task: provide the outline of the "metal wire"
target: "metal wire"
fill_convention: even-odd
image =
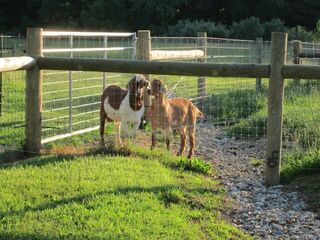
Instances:
[[[123,85],[127,83],[128,79],[128,74],[111,74],[95,72],[86,72],[44,71],[43,96],[43,142],[65,137],[84,132],[88,129],[94,129],[99,123],[99,111],[100,97],[103,90],[108,84],[118,84]],[[136,52],[135,47],[136,37],[135,33],[110,33],[62,32],[48,32],[44,31],[44,48],[43,52],[45,56],[66,57],[76,58],[83,57],[87,58],[130,59],[134,58]]]

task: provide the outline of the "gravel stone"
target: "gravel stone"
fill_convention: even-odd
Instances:
[[[216,127],[211,124],[205,123],[200,123],[197,128],[197,135],[198,147],[196,153],[209,161],[212,161],[216,169],[216,174],[215,178],[222,182],[227,190],[230,198],[234,203],[234,208],[227,213],[232,222],[236,227],[241,228],[258,239],[305,239],[320,240],[320,220],[316,218],[316,214],[306,210],[307,206],[298,196],[297,192],[288,192],[283,185],[268,187],[264,187],[264,162],[258,166],[252,166],[252,160],[259,160],[264,159],[265,153],[266,139],[245,139],[227,138],[225,133],[222,127]]]

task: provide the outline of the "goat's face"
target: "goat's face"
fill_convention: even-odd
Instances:
[[[156,79],[154,79],[151,83],[151,94],[154,96],[159,96],[161,94],[166,94],[167,92],[167,87],[162,80]]]
[[[128,86],[129,93],[139,98],[142,97],[143,93],[145,88],[149,88],[150,84],[149,81],[146,80],[144,76],[140,74],[136,74],[129,82],[127,88]]]

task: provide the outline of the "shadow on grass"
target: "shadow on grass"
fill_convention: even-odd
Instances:
[[[111,156],[123,156],[121,157],[133,156],[134,152],[130,149],[125,147],[119,148],[110,147],[106,148],[100,147],[93,147],[89,148],[85,151],[79,150],[80,154],[74,151],[78,148],[71,148],[71,150],[65,150],[67,147],[64,148],[65,151],[60,154],[55,153],[51,155],[45,155],[47,154],[32,157],[28,157],[24,154],[23,150],[11,150],[9,149],[1,153],[0,154],[0,169],[8,169],[14,167],[19,167],[32,166],[39,167],[44,166],[48,164],[57,163],[67,161],[71,161],[81,157],[100,155]]]
[[[103,155],[108,157],[112,156],[131,157],[135,158],[136,157],[149,160],[158,160],[159,162],[172,169],[186,170],[203,174],[208,175],[212,173],[212,165],[200,159],[194,158],[190,160],[183,157],[177,157],[173,156],[169,153],[164,151],[154,150],[152,151],[147,149],[141,148],[129,147],[131,146],[116,147],[111,145],[107,147],[95,147],[89,148],[79,154],[73,150],[69,153],[65,152],[62,154],[46,155],[30,158],[24,161],[20,161],[5,163],[0,164],[0,169],[9,169],[13,167],[20,167],[31,166],[40,167],[49,164],[62,162],[75,160],[80,157],[93,156]]]
[[[0,123],[0,128],[17,128],[24,127],[24,121],[12,121],[8,122]]]
[[[137,186],[129,187],[123,187],[117,188],[113,190],[100,191],[95,193],[81,195],[68,198],[62,198],[64,199],[50,201],[38,206],[28,206],[23,209],[19,210],[15,210],[7,212],[0,212],[0,218],[5,218],[13,216],[22,216],[28,212],[36,212],[43,211],[70,204],[75,203],[83,204],[84,203],[97,198],[97,196],[112,195],[125,195],[131,193],[151,193],[155,194],[162,193],[166,193],[179,188],[179,186],[175,185],[161,185],[163,186],[150,187],[145,188]],[[207,193],[216,194],[221,194],[220,190],[208,188],[192,188],[185,190],[190,193],[194,193],[203,194]]]
[[[65,237],[58,236],[46,235],[39,233],[1,233],[0,231],[0,239],[3,240],[13,240],[11,239],[18,240],[48,240],[48,239],[52,240],[71,239],[77,239],[76,236],[71,235],[63,236]],[[85,236],[85,239],[88,240],[95,240],[106,239],[103,237],[96,237],[98,236],[91,237]],[[82,236],[80,239],[84,239]]]
[[[79,157],[80,156],[62,155],[42,156],[28,158],[21,153],[21,158],[17,161],[6,161],[0,162],[0,169],[8,169],[16,167],[21,167],[32,166],[39,167],[44,166],[48,164],[74,160],[75,159]]]

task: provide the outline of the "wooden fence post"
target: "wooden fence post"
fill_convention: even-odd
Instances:
[[[201,111],[204,111],[205,107],[205,100],[204,98],[206,94],[206,78],[202,76],[199,76],[197,79],[197,95],[199,99],[199,106],[198,106]],[[204,52],[204,58],[200,60],[206,63],[207,51],[207,33],[205,32],[199,32],[198,35],[198,45],[203,52]]]
[[[141,60],[150,61],[151,59],[151,35],[149,30],[140,30],[138,31],[137,48],[137,60]],[[149,122],[149,113],[151,104],[151,100],[149,95],[148,95],[146,91],[145,90],[144,99],[145,111],[143,119],[144,121]],[[144,74],[147,80],[150,80],[150,75],[148,74]]]
[[[257,37],[259,38],[256,38],[256,62],[257,64],[261,64],[262,62],[262,55],[263,39],[261,37]],[[261,91],[262,87],[262,81],[260,77],[257,77],[256,80],[256,91]]]
[[[25,129],[26,141],[25,150],[27,154],[38,154],[41,149],[41,141],[42,133],[41,135],[42,115],[42,85],[43,79],[42,70],[39,70],[37,64],[33,69],[27,70],[26,93],[26,99],[25,122],[26,122]],[[28,56],[37,57],[41,56],[42,52],[43,44],[42,28],[28,28],[27,31],[27,48],[26,46]]]
[[[282,70],[284,65],[286,61],[287,45],[287,33],[276,33],[272,33],[271,48],[271,54],[270,77],[269,84],[268,107],[267,130],[267,144],[266,159],[265,182],[267,186],[271,185],[275,185],[279,184],[280,176],[281,159],[282,141],[282,127],[283,123],[282,116],[283,101],[284,91],[284,79],[282,74]]]
[[[300,56],[302,48],[302,46],[301,41],[294,41],[292,42],[293,48],[293,64],[301,64],[301,60]],[[298,85],[299,85],[300,79],[294,79],[293,81],[295,86]]]

